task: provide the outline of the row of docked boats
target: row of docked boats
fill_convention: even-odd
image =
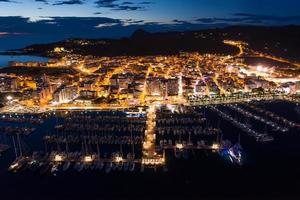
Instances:
[[[183,107],[176,112],[172,112],[169,110],[165,110],[161,111],[156,114],[156,120],[155,124],[156,128],[156,133],[159,135],[196,135],[215,135],[220,133],[221,131],[220,129],[207,126],[206,119],[203,114],[199,112],[192,107]]]
[[[27,116],[28,115],[12,114],[3,114],[1,115],[0,116],[0,121],[3,122],[7,122],[24,123],[28,123],[36,125],[40,125],[40,124],[44,123],[44,119],[40,116],[39,115],[35,116],[31,115]]]
[[[280,126],[278,123],[271,121],[265,118],[250,112],[245,109],[242,108],[232,104],[229,104],[228,107],[241,114],[247,117],[252,118],[269,126],[275,131],[278,131],[284,133],[289,131],[289,129],[285,127]]]
[[[156,121],[158,125],[159,124],[163,126],[170,126],[177,125],[179,124],[183,126],[186,125],[202,124],[207,119],[200,117],[192,117],[184,116],[186,117],[178,116],[169,116],[169,118],[163,118],[159,115],[157,113],[157,117]]]
[[[286,126],[288,126],[292,128],[296,128],[298,127],[299,129],[300,125],[300,124],[293,122],[281,116],[279,116],[279,115],[272,112],[256,106],[255,105],[247,104],[243,104],[250,108],[256,111],[265,115],[266,116],[278,121],[279,122],[280,122]],[[299,108],[299,115],[300,113],[300,106]]]
[[[11,135],[30,135],[34,130],[35,132],[36,128],[22,127],[6,126],[2,126],[0,127],[0,131],[2,134]]]
[[[143,140],[144,140],[143,136],[124,136],[110,135],[106,136],[92,135],[69,135],[65,136],[61,135],[62,136],[54,135],[48,135],[44,136],[43,140],[48,143],[56,143],[63,144],[67,143],[72,144],[78,144],[85,140],[87,144],[122,144],[133,145],[131,144],[137,145],[142,144]]]
[[[249,136],[254,137],[257,142],[262,142],[262,143],[266,142],[270,142],[274,141],[274,140],[273,136],[269,135],[265,133],[260,133],[250,128],[249,125],[244,123],[240,122],[234,118],[224,112],[220,110],[214,106],[210,106],[209,108],[213,111],[217,113],[220,117],[230,122],[236,127],[242,130],[248,134]]]
[[[146,123],[146,119],[145,117],[129,118],[125,116],[120,116],[102,115],[98,115],[94,116],[90,115],[72,115],[69,117],[64,118],[65,122],[72,122],[70,123],[76,122],[74,123],[79,122],[86,121],[92,123],[106,124],[109,123],[122,124],[127,123],[140,124],[144,124]]]
[[[167,126],[169,127],[163,126],[165,127],[157,127],[156,129],[156,133],[159,135],[175,135],[173,136],[180,135],[190,135],[188,134],[195,135],[215,135],[220,133],[221,131],[221,130],[217,128],[207,127],[209,128],[204,128],[201,126],[188,126],[190,127],[174,126],[175,127]]]
[[[24,157],[25,156],[19,157],[10,165],[8,170],[12,172],[28,171],[32,172],[36,172],[40,174],[48,174],[57,175],[64,172],[73,170],[79,172],[86,170],[100,171],[101,170],[109,174],[112,171],[128,171],[133,172],[136,168],[136,163],[140,161],[134,159],[134,155],[129,153],[126,158],[122,158],[121,154],[117,152],[112,154],[111,158],[101,158],[96,155],[84,155],[80,152],[72,152],[67,154],[59,152],[52,152],[49,154],[43,154],[39,152],[34,152],[32,156]]]
[[[137,125],[125,124],[127,123],[121,124],[122,125],[116,124],[108,123],[104,125],[98,124],[93,124],[90,122],[84,123],[86,122],[82,122],[80,123],[65,123],[61,126],[57,126],[58,129],[67,132],[72,132],[74,133],[79,132],[83,132],[87,131],[92,132],[99,132],[103,133],[114,132],[112,133],[121,132],[129,132],[144,133],[145,129],[145,124],[143,125]]]
[[[178,141],[174,141],[170,139],[163,139],[159,141],[159,147],[162,149],[177,149],[175,148],[182,149],[210,149],[210,145],[209,145],[203,140],[198,141],[194,143],[191,141],[184,141],[186,140]]]

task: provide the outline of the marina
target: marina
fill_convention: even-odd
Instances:
[[[196,152],[209,152],[229,160],[234,165],[243,165],[245,149],[241,150],[244,143],[231,138],[243,134],[254,139],[253,141],[261,144],[272,143],[277,137],[277,132],[288,134],[293,130],[298,130],[298,122],[293,122],[273,112],[259,108],[259,104],[230,104],[223,106],[215,106],[203,107],[163,105],[149,107],[146,111],[146,115],[137,113],[128,115],[128,111],[63,111],[50,112],[30,117],[30,115],[25,117],[10,115],[3,115],[6,119],[0,123],[7,123],[0,126],[2,136],[8,143],[1,146],[2,153],[7,153],[10,144],[15,154],[15,160],[9,164],[7,169],[11,172],[26,172],[52,175],[57,176],[67,171],[80,172],[97,170],[104,173],[134,171],[142,172],[146,169],[151,169],[165,171],[170,167],[168,163],[170,155],[176,159],[187,159]],[[237,135],[228,135],[227,131],[220,127],[220,123],[223,119],[239,129]],[[40,138],[36,149],[29,148],[28,137],[36,137]],[[264,130],[252,128],[250,119],[260,122]],[[18,123],[24,123],[24,119],[31,127],[18,127]],[[237,119],[238,115],[248,120],[244,122]],[[212,118],[212,114],[217,116],[221,119]]]

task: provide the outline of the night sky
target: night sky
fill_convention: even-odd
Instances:
[[[62,39],[70,37],[77,37],[96,38],[94,37],[116,38],[129,36],[135,30],[141,28],[151,32],[164,31],[172,31],[195,30],[209,28],[220,28],[232,25],[267,25],[271,26],[294,25],[300,25],[300,0],[25,0],[0,0],[0,38],[19,35],[30,35],[38,37],[47,36],[47,40],[53,40]]]
[[[263,15],[269,15],[279,17],[296,16],[300,14],[300,1],[296,0],[211,0],[126,0],[44,0],[0,0],[0,16],[20,16],[31,17],[35,19],[41,16],[67,16],[86,17],[97,16],[121,19],[127,19],[144,20],[150,22],[169,22],[174,19],[192,21],[198,18],[211,18],[216,17],[221,18],[225,17],[230,18],[237,13],[243,13]]]

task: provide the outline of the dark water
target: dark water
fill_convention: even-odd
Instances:
[[[4,52],[8,50],[13,50],[23,48],[30,45],[37,44],[41,44],[53,42],[61,40],[61,38],[56,37],[52,36],[48,36],[30,35],[22,35],[18,36],[10,36],[0,37],[0,52]],[[5,67],[7,66],[9,61],[18,61],[22,62],[35,61],[47,61],[48,59],[46,58],[34,56],[12,56],[0,55],[0,69],[1,67]]]
[[[245,155],[245,164],[241,166],[234,166],[226,160],[217,154],[204,151],[189,151],[189,159],[175,159],[172,152],[167,153],[168,172],[147,170],[143,173],[139,171],[131,172],[114,172],[107,174],[100,172],[84,171],[80,173],[71,171],[56,177],[52,176],[21,172],[16,174],[6,172],[7,164],[13,160],[13,148],[0,158],[0,175],[1,179],[0,183],[1,199],[130,199],[236,199],[300,199],[300,193],[300,139],[299,130],[293,130],[288,133],[274,135],[275,141],[269,144],[258,144],[241,132],[241,142]],[[223,130],[224,138],[236,142],[240,131],[227,122],[221,119],[214,113],[205,109],[206,115],[212,125],[219,126]],[[294,110],[295,105],[281,102],[259,105],[296,122],[300,122],[300,118]],[[55,120],[51,120],[39,127],[37,131],[24,140],[28,145],[27,149],[43,149],[41,142],[43,134],[55,124]]]
[[[7,67],[9,62],[11,61],[26,62],[34,61],[37,62],[45,62],[49,59],[48,58],[35,56],[16,56],[4,55],[0,55],[0,68],[3,67]]]

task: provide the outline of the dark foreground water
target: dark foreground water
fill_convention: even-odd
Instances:
[[[242,167],[232,165],[217,154],[204,151],[190,151],[188,160],[182,159],[175,159],[172,152],[168,152],[167,156],[168,172],[147,170],[143,173],[139,171],[131,172],[112,172],[108,174],[101,172],[84,171],[80,173],[72,171],[56,176],[44,175],[26,172],[13,174],[6,171],[8,160],[12,160],[12,149],[0,158],[1,169],[0,174],[0,192],[1,199],[98,199],[300,199],[300,136],[299,130],[293,130],[288,133],[275,135],[275,142],[268,144],[257,144],[248,137],[242,133],[241,142],[245,152],[245,163]],[[294,105],[280,102],[264,104],[265,108],[277,113],[289,119],[300,123],[300,118],[294,110]],[[206,114],[212,123],[219,124],[224,133],[224,137],[236,142],[239,131],[227,122],[218,118],[215,113],[206,110]],[[54,123],[53,121],[41,126],[39,130],[28,138],[28,148],[39,148],[42,135]]]

